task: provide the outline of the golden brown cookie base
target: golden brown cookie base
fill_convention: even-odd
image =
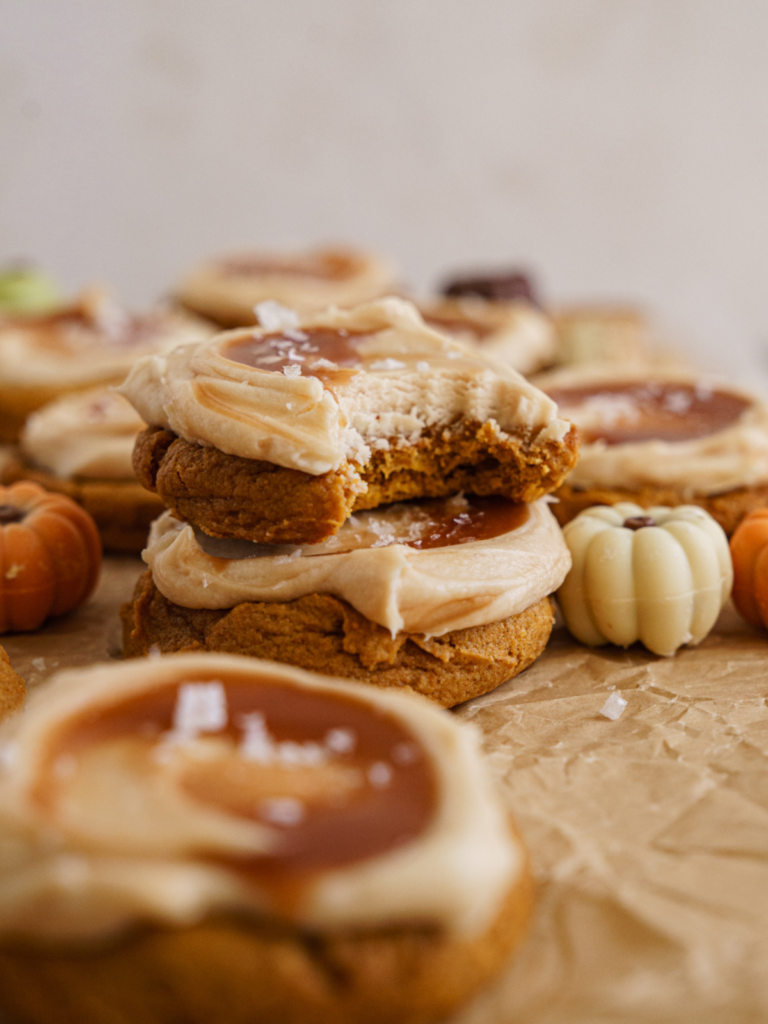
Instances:
[[[318,543],[336,532],[353,511],[414,498],[445,497],[461,491],[481,495],[503,495],[519,503],[528,503],[555,489],[576,461],[579,440],[574,427],[562,442],[550,441],[538,446],[526,446],[519,440],[499,435],[489,423],[461,422],[450,428],[434,428],[413,445],[374,452],[368,464],[358,468],[347,462],[338,470],[317,476],[265,462],[225,454],[217,449],[190,443],[163,429],[151,427],[139,435],[134,452],[134,470],[145,487],[156,492],[179,519],[189,521],[211,536],[245,539],[262,543]]]
[[[30,480],[43,486],[46,490],[67,495],[83,507],[95,520],[105,549],[117,552],[139,552],[145,547],[150,524],[165,510],[159,497],[149,492],[135,480],[118,480],[82,478],[60,479],[36,468],[17,457],[12,457],[3,469],[1,479],[6,486],[19,480]]]
[[[26,690],[24,680],[15,672],[11,666],[9,657],[4,648],[0,647],[0,720],[20,709],[24,705]]]
[[[750,511],[768,505],[768,485],[740,488],[716,495],[685,495],[675,489],[646,487],[639,491],[602,488],[578,490],[565,484],[554,493],[559,500],[550,507],[562,527],[586,508],[596,505],[613,505],[620,502],[632,502],[646,508],[658,505],[674,507],[687,504],[699,506],[709,513],[722,527],[727,536],[731,536],[740,522]]]
[[[189,928],[144,930],[105,947],[66,952],[57,947],[6,946],[0,949],[0,1007],[20,1024],[315,1024],[422,1024],[440,1019],[465,1000],[498,971],[525,934],[533,904],[534,886],[527,863],[492,925],[476,938],[452,937],[433,928],[403,926],[386,929],[307,933],[293,926],[236,917],[214,919]]]
[[[148,571],[138,580],[133,602],[122,607],[125,656],[144,656],[154,647],[162,652],[203,651],[241,654],[290,664],[304,669],[381,686],[413,689],[447,708],[491,690],[527,667],[543,652],[554,624],[550,601],[546,598],[520,613],[496,623],[459,630],[431,639],[419,634],[400,633],[393,639],[386,629],[366,619],[346,602],[327,594],[312,594],[290,602],[244,602],[229,610],[187,609],[172,603],[161,594]]]

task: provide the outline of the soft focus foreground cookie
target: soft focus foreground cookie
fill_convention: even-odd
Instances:
[[[223,327],[235,327],[257,323],[254,306],[264,301],[272,300],[303,313],[315,312],[330,306],[353,306],[379,297],[396,290],[396,279],[390,263],[374,253],[329,247],[293,253],[256,252],[234,254],[209,261],[190,273],[177,290],[177,298],[186,308],[207,318]]]
[[[374,508],[385,503],[414,498],[447,496],[463,490],[475,494],[500,494],[520,502],[532,501],[556,488],[575,461],[578,443],[575,428],[559,417],[555,404],[511,369],[483,359],[468,348],[427,327],[410,302],[388,298],[349,311],[331,310],[299,322],[286,311],[268,310],[269,327],[225,333],[208,342],[138,362],[121,389],[151,428],[137,442],[134,463],[138,478],[177,514],[210,535],[270,543],[317,543],[336,532],[354,509]]]
[[[550,318],[536,306],[521,299],[513,301],[490,301],[470,294],[470,296],[418,302],[418,308],[426,323],[440,331],[478,348],[485,357],[496,359],[525,375],[540,371],[554,363],[557,352],[557,343],[553,324]]]
[[[708,635],[729,596],[734,576],[726,534],[708,513],[696,506],[642,508],[632,503],[618,503],[612,507],[598,506],[584,511],[565,526],[564,533],[574,564],[557,595],[569,631],[580,641],[591,646],[613,643],[626,647],[639,640],[654,653],[669,657],[683,644],[697,644]]]
[[[4,648],[0,647],[0,720],[17,711],[23,706],[26,692],[24,681],[11,667],[9,656]]]
[[[630,501],[642,506],[696,504],[708,511],[730,536],[745,513],[768,502],[768,410],[760,400],[739,388],[698,375],[632,370],[586,368],[550,374],[539,383],[558,404],[561,414],[578,425],[582,439],[579,462],[557,493],[559,503],[552,508],[561,523],[567,522],[582,510],[593,505]]]
[[[522,671],[544,650],[554,621],[547,597],[561,584],[571,563],[560,529],[544,501],[519,507],[503,498],[458,498],[397,505],[355,515],[324,544],[293,548],[213,540],[166,514],[153,527],[144,557],[151,571],[139,580],[133,602],[124,608],[124,654],[133,655],[159,651],[212,650],[263,657],[372,684],[415,690],[447,707],[484,693]]]
[[[142,355],[189,341],[201,340],[210,334],[210,327],[181,313],[159,310],[139,316],[129,314],[103,291],[91,290],[70,306],[62,307],[48,314],[0,316],[0,440],[15,442],[28,415],[48,402],[64,394],[87,389],[97,384],[119,384],[132,363]]]
[[[96,586],[101,568],[101,544],[94,521],[80,506],[66,496],[47,492],[35,483],[24,481],[0,488],[0,633],[30,631],[38,628],[46,619],[70,612],[85,602]]]
[[[526,855],[485,773],[478,733],[417,698],[357,687],[263,661],[194,654],[61,673],[31,699],[26,714],[6,727],[0,787],[0,1008],[28,1024],[194,1024],[424,1022],[442,1018],[497,970],[523,933],[532,903]]]
[[[150,524],[165,509],[160,499],[138,483],[133,472],[132,457],[135,439],[146,426],[127,400],[110,389],[99,388],[63,397],[43,407],[29,417],[21,434],[18,454],[11,457],[3,468],[2,480],[5,485],[25,479],[38,483],[47,490],[65,494],[83,507],[93,518],[98,528],[104,549],[139,553],[145,545]]]

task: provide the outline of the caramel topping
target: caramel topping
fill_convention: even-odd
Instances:
[[[426,550],[491,539],[519,528],[529,519],[527,506],[514,503],[503,497],[458,496],[446,499],[430,499],[409,503],[401,503],[356,517],[362,521],[360,531],[354,527],[342,538],[342,542],[352,540],[353,547],[374,547],[402,544],[420,550]]]
[[[218,266],[225,275],[236,277],[257,277],[275,275],[295,277],[314,278],[322,280],[341,280],[352,277],[359,269],[359,260],[339,253],[319,253],[293,257],[267,256],[258,254],[230,257],[219,262]]]
[[[274,830],[278,841],[272,853],[229,857],[226,861],[272,892],[278,902],[314,872],[378,856],[415,838],[429,825],[436,808],[436,784],[431,764],[414,735],[395,718],[349,695],[297,687],[267,676],[218,678],[202,672],[194,681],[168,685],[81,715],[62,729],[52,747],[49,764],[34,798],[45,804],[56,801],[58,791],[77,770],[78,756],[97,745],[134,741],[150,776],[167,771],[190,798],[238,817],[253,820]],[[63,756],[74,767],[65,778],[55,768]],[[211,851],[190,851],[208,857]],[[173,769],[165,767],[175,757]]]
[[[454,335],[470,334],[478,341],[482,341],[494,333],[494,328],[474,318],[467,316],[440,316],[424,313],[423,318],[429,325]]]
[[[656,440],[680,442],[708,436],[733,425],[752,404],[748,399],[734,393],[683,383],[650,381],[646,382],[621,382],[569,387],[554,387],[547,392],[560,408],[561,413],[574,419],[581,429],[583,439],[588,442],[602,441],[609,445]]]
[[[492,539],[522,527],[529,517],[528,507],[498,496],[456,496],[448,499],[427,499],[383,507],[374,511],[358,513],[348,520],[337,535],[320,544],[307,546],[303,553],[304,558],[331,554],[344,554],[354,550],[400,544],[419,550],[426,550]],[[211,556],[232,559],[240,559],[274,554],[274,548],[249,542],[213,538],[196,529],[195,535],[202,550]]]
[[[348,376],[362,367],[362,360],[358,352],[358,346],[362,339],[370,337],[370,333],[320,328],[313,330],[288,329],[282,332],[236,342],[222,352],[227,359],[258,369],[283,373],[290,378],[302,375],[316,377],[322,380],[336,380],[341,376]]]

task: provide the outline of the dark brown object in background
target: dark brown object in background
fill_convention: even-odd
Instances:
[[[501,273],[468,275],[449,278],[441,287],[441,294],[450,297],[478,297],[494,302],[525,301],[538,306],[540,303],[537,292],[529,274],[517,271],[510,271]]]

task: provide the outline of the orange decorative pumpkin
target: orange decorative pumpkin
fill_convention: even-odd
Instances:
[[[20,482],[8,487],[0,487],[0,633],[37,629],[48,617],[61,615],[81,605],[92,592],[98,579],[101,560],[101,542],[93,519],[76,503],[63,495],[50,493],[32,482]]]
[[[731,537],[730,547],[734,570],[733,602],[740,613],[750,624],[758,626],[768,626],[768,508],[762,508],[752,512],[745,517]]]

